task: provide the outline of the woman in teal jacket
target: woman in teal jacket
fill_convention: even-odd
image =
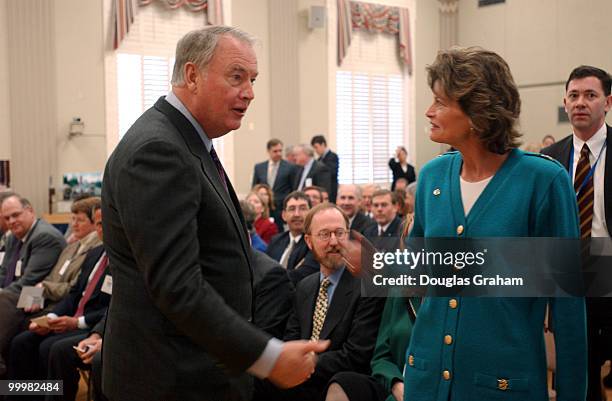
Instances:
[[[412,237],[446,237],[469,238],[498,237],[555,237],[578,238],[578,220],[575,196],[568,175],[560,164],[537,154],[524,153],[517,148],[520,135],[515,128],[520,112],[520,98],[507,63],[497,54],[477,48],[455,48],[439,53],[433,64],[428,67],[428,79],[435,99],[426,114],[431,123],[430,138],[436,142],[448,144],[457,149],[433,160],[423,167],[418,183]],[[557,364],[556,387],[558,401],[584,401],[586,391],[586,340],[584,300],[580,298],[461,298],[425,297],[420,306],[407,353],[404,379],[405,401],[462,401],[497,400],[548,401],[543,328],[546,305],[549,303],[555,331]]]

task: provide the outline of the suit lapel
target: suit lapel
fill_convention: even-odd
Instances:
[[[304,284],[308,284],[304,292],[304,296],[300,303],[304,306],[303,312],[300,317],[300,326],[302,329],[302,339],[309,339],[312,333],[313,323],[313,318],[316,300],[318,295],[319,283],[319,275],[313,276],[313,280],[303,280]]]
[[[338,323],[347,311],[353,290],[352,281],[352,277],[346,268],[341,276],[338,286],[335,290],[333,295],[331,304],[329,306],[323,326],[321,330],[320,337],[322,339],[327,339]]]
[[[563,144],[562,147],[561,152],[558,156],[558,161],[565,167],[566,171],[570,171],[571,166],[569,166],[570,152],[571,154],[572,149],[573,139],[573,135],[570,135]]]
[[[196,130],[183,114],[167,102],[163,97],[156,102],[155,107],[169,118],[169,119],[175,126],[193,155],[199,159],[204,175],[211,183],[230,214],[241,239],[243,250],[248,256],[249,243],[246,233],[246,228],[240,209],[236,195],[230,181],[226,178],[226,182],[228,191],[226,191],[216,166],[199,135]]]

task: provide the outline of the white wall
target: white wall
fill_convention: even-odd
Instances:
[[[230,157],[224,161],[237,192],[245,195],[250,189],[254,163],[266,159],[265,144],[270,137],[270,80],[271,80],[269,60],[270,54],[268,22],[269,18],[268,1],[232,0],[232,10],[231,23],[257,37],[259,43],[256,47],[259,74],[254,88],[255,98],[244,118],[240,129],[226,136],[232,144],[233,149],[225,154]]]
[[[57,125],[56,130],[58,159],[54,182],[56,187],[61,187],[63,174],[73,172],[97,172],[103,170],[106,159],[104,79],[103,49],[102,0],[55,0],[55,34],[57,106]],[[85,124],[84,135],[68,139],[69,125],[73,117],[80,117]]]
[[[477,45],[496,51],[508,61],[520,91],[523,103],[521,121],[521,128],[524,135],[524,142],[539,142],[544,135],[553,134],[558,140],[570,133],[571,129],[568,123],[557,123],[557,108],[562,105],[565,81],[573,68],[581,64],[590,64],[612,72],[612,25],[609,20],[612,13],[612,0],[577,1],[573,0],[508,0],[503,4],[479,8],[475,0],[459,0],[459,43],[464,46]],[[612,120],[608,115],[608,123]]]
[[[10,150],[11,146],[10,103],[9,94],[9,75],[8,52],[7,9],[7,0],[0,0],[0,89],[0,160],[5,160],[10,159],[11,154]]]

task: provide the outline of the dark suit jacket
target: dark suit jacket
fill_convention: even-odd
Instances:
[[[291,308],[291,302],[294,291],[294,286],[290,281],[286,270],[273,259],[264,253],[253,250],[254,285],[255,287],[255,305],[254,322],[258,327],[277,338],[282,338]]]
[[[271,240],[266,251],[266,254],[279,263],[282,255],[289,244],[289,231],[285,231],[285,232],[275,235]],[[294,247],[288,260],[287,266],[287,270],[291,270],[295,268],[295,266],[301,262],[309,251],[303,235]]]
[[[81,271],[75,285],[71,287],[70,291],[67,296],[54,306],[52,312],[60,316],[73,316],[77,309],[83,294],[87,286],[89,277],[93,269],[104,252],[103,246],[99,245],[88,252],[81,266]],[[101,291],[106,276],[110,276],[110,269],[107,267],[104,275],[100,278],[90,299],[85,305],[84,312],[85,321],[89,327],[96,325],[103,317],[110,302],[111,295]]]
[[[330,150],[322,157],[318,160],[322,162],[327,166],[330,171],[331,177],[331,192],[329,193],[330,201],[335,203],[336,199],[338,186],[339,159],[337,154]]]
[[[384,298],[361,298],[361,291],[360,280],[353,277],[346,269],[342,275],[335,291],[320,334],[320,339],[329,339],[331,343],[328,349],[319,355],[315,371],[308,382],[319,382],[326,383],[336,372],[349,371],[367,374],[370,370],[370,362],[375,344],[380,320],[384,303]],[[320,282],[320,274],[316,273],[307,277],[298,284],[295,295],[293,309],[288,322],[284,338],[288,340],[309,339],[312,331],[312,320]]]
[[[299,168],[298,166],[288,162],[285,160],[281,160],[279,166],[276,178],[272,189],[274,196],[275,205],[277,210],[282,210],[283,200],[288,194],[296,189],[299,178],[298,174]],[[265,161],[255,165],[252,183],[252,187],[261,183],[268,184],[268,176],[267,178],[269,161]]]
[[[612,127],[606,125],[607,129],[606,150],[604,186],[605,219],[609,235],[612,236]],[[569,160],[573,142],[573,135],[569,135],[569,136],[542,150],[541,153],[551,156],[557,160],[569,171]]]
[[[154,106],[143,114],[127,132],[109,159],[105,168],[102,198],[104,238],[113,277],[113,294],[106,325],[102,364],[113,367],[104,371],[104,392],[112,400],[241,400],[250,397],[251,381],[243,372],[259,358],[270,337],[248,322],[253,314],[253,284],[248,235],[236,196],[228,179],[224,188],[217,169],[199,134],[187,119],[164,99],[160,98]],[[234,377],[228,376],[227,371],[235,373]]]
[[[359,211],[355,216],[351,224],[350,229],[353,230],[363,233],[365,229],[374,224],[376,224],[375,221],[370,218],[363,213],[364,212]]]
[[[400,163],[393,158],[391,158],[388,163],[390,168],[392,172],[393,178],[391,187],[391,191],[395,190],[396,181],[400,178],[404,178],[410,183],[416,181],[416,177],[415,170],[413,166],[409,164],[407,166],[407,170],[405,173],[402,169]]]
[[[401,230],[401,226],[402,222],[400,218],[396,216],[387,228],[387,230],[383,233],[383,237],[399,237]],[[368,227],[363,232],[364,236],[372,238],[373,237],[378,237],[378,225],[374,220],[374,223]]]
[[[332,180],[331,173],[328,167],[323,163],[315,160],[312,165],[305,179],[312,178],[312,185],[317,186],[323,188],[331,195],[332,184]],[[298,172],[297,179],[298,187],[303,173],[304,167],[300,167]],[[303,186],[306,187],[306,179]]]
[[[21,277],[15,277],[15,280],[7,287],[3,290],[19,294],[23,286],[32,286],[42,281],[50,273],[63,249],[66,245],[66,241],[58,230],[43,220],[36,220],[27,240],[21,247],[20,252],[20,258],[22,265],[21,269],[22,273]],[[6,247],[6,251],[0,271],[0,286],[4,285],[4,280],[7,273],[7,267],[14,256],[19,239],[14,235],[10,235],[7,240]]]

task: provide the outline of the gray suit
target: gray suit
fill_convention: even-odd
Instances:
[[[55,228],[43,220],[38,219],[34,223],[25,243],[21,247],[19,259],[21,262],[21,269],[23,274],[15,279],[10,285],[3,289],[3,291],[8,291],[14,294],[19,294],[23,286],[31,286],[36,284],[44,279],[52,269],[64,247],[66,246],[66,242],[61,233]],[[0,285],[3,285],[4,280],[7,273],[7,266],[13,258],[17,247],[18,240],[13,234],[7,239],[6,252],[2,265],[0,268]]]
[[[271,337],[249,324],[253,311],[253,281],[250,263],[250,248],[246,229],[234,190],[227,179],[227,192],[215,165],[202,140],[187,118],[162,98],[133,124],[108,160],[104,175],[102,199],[104,238],[113,277],[113,293],[107,319],[103,351],[103,385],[105,394],[112,400],[170,401],[175,400],[244,400],[250,397],[251,381],[244,371],[259,358]]]
[[[22,276],[18,277],[8,286],[0,291],[0,353],[4,352],[10,343],[11,339],[22,329],[23,322],[27,316],[22,309],[17,309],[16,305],[23,286],[32,286],[43,280],[54,266],[66,243],[61,233],[47,222],[39,219],[34,224],[25,243],[21,246],[20,255]],[[6,252],[0,271],[0,285],[3,285],[7,270],[7,266],[14,257],[19,240],[14,235],[10,235],[7,241]],[[3,359],[0,355],[0,365]]]

